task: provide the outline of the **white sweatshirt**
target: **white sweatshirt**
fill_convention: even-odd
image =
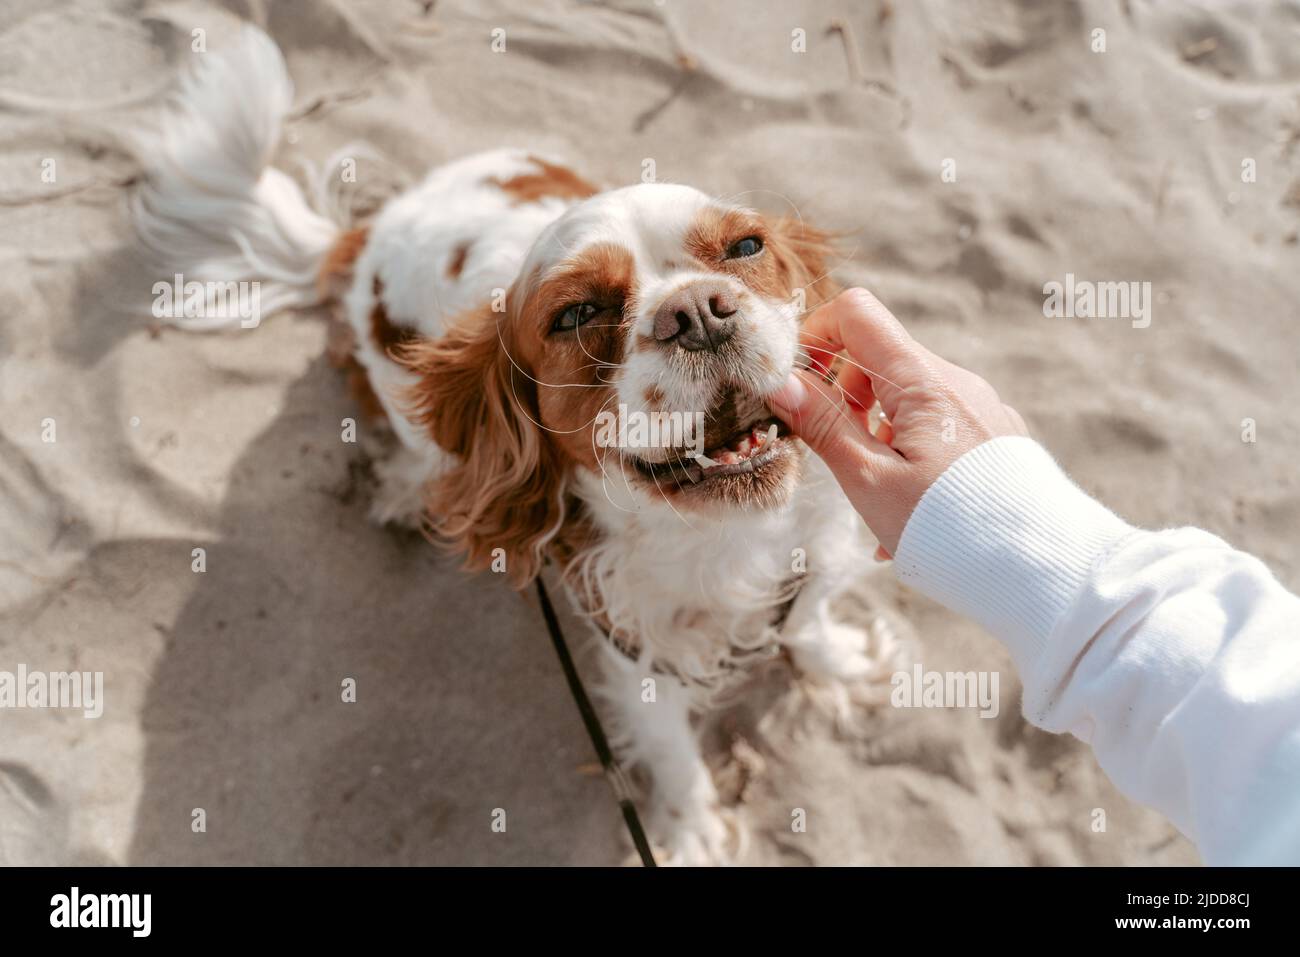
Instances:
[[[900,580],[975,620],[1008,645],[1024,683],[1024,717],[1049,732],[1071,732],[1092,746],[1101,766],[1123,792],[1163,813],[1197,845],[1207,864],[1300,864],[1300,598],[1286,591],[1260,561],[1193,527],[1152,533],[1131,527],[1074,485],[1042,447],[1028,438],[1008,437],[990,441],[963,455],[925,494],[905,527],[894,562]]]

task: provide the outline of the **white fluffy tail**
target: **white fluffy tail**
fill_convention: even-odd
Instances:
[[[297,184],[287,174],[268,166],[280,138],[282,123],[292,104],[293,87],[280,51],[266,33],[247,25],[228,49],[202,55],[153,127],[130,135],[130,145],[146,174],[131,198],[131,210],[139,237],[172,282],[175,274],[182,275],[185,289],[155,299],[155,316],[185,328],[204,330],[253,321],[229,308],[231,283],[252,285],[259,314],[317,303],[317,272],[341,227],[311,208]],[[178,315],[167,303],[184,304]]]

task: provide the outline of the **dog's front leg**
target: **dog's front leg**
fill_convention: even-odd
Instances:
[[[692,702],[688,688],[674,676],[652,672],[645,664],[631,660],[602,639],[601,644],[602,682],[598,693],[608,705],[610,740],[619,758],[628,765],[640,765],[651,777],[651,791],[646,806],[650,839],[656,846],[660,863],[693,865],[726,863],[732,856],[732,844],[738,842],[739,832],[731,817],[723,811],[691,720]]]
[[[882,616],[876,615],[867,628],[836,621],[831,612],[831,603],[846,584],[839,575],[810,576],[803,586],[793,605],[781,631],[781,641],[790,651],[799,671],[817,685],[842,685],[848,694],[833,694],[835,711],[844,713],[849,703],[872,704],[888,699],[889,679],[902,661],[902,649],[889,624]]]
[[[380,525],[391,523],[410,528],[419,528],[424,518],[425,510],[425,487],[445,466],[448,456],[435,446],[428,444],[426,449],[414,450],[404,445],[397,446],[388,457],[377,460],[373,466],[378,485],[370,510],[371,521]]]

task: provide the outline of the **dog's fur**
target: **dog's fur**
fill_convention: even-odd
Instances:
[[[680,185],[643,184],[603,192],[554,160],[519,150],[497,150],[450,162],[386,205],[367,227],[344,230],[309,206],[292,180],[268,165],[293,94],[280,54],[268,37],[247,27],[236,45],[203,58],[156,129],[133,138],[146,175],[132,202],[144,244],[199,279],[261,279],[269,308],[316,303],[341,286],[358,380],[397,435],[396,452],[377,468],[382,481],[372,512],[379,521],[426,521],[475,568],[503,567],[516,587],[532,581],[548,558],[556,560],[571,594],[599,632],[605,714],[622,758],[647,768],[653,781],[649,830],[671,861],[726,861],[737,848],[692,727],[693,716],[745,680],[751,664],[786,649],[805,680],[846,700],[864,691],[871,698],[892,670],[893,641],[883,627],[869,634],[831,619],[830,602],[862,569],[875,544],[821,462],[781,428],[751,471],[704,470],[676,449],[598,446],[595,423],[601,410],[706,412],[707,463],[753,420],[770,427],[761,397],[781,384],[795,364],[801,312],[832,296],[826,235],[798,220],[776,220]],[[668,297],[698,288],[726,297],[737,306],[732,338],[716,348],[689,350],[656,334],[655,317]],[[595,314],[575,329],[553,329],[555,319],[577,303],[591,303]],[[762,245],[756,255],[731,255],[738,242],[748,238]]]

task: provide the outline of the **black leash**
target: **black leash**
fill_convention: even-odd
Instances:
[[[536,579],[537,591],[544,619],[571,693],[606,776],[621,809],[625,823],[643,865],[650,868],[657,866],[633,801],[628,783],[612,752],[595,711],[578,675],[545,586],[540,575]]]

